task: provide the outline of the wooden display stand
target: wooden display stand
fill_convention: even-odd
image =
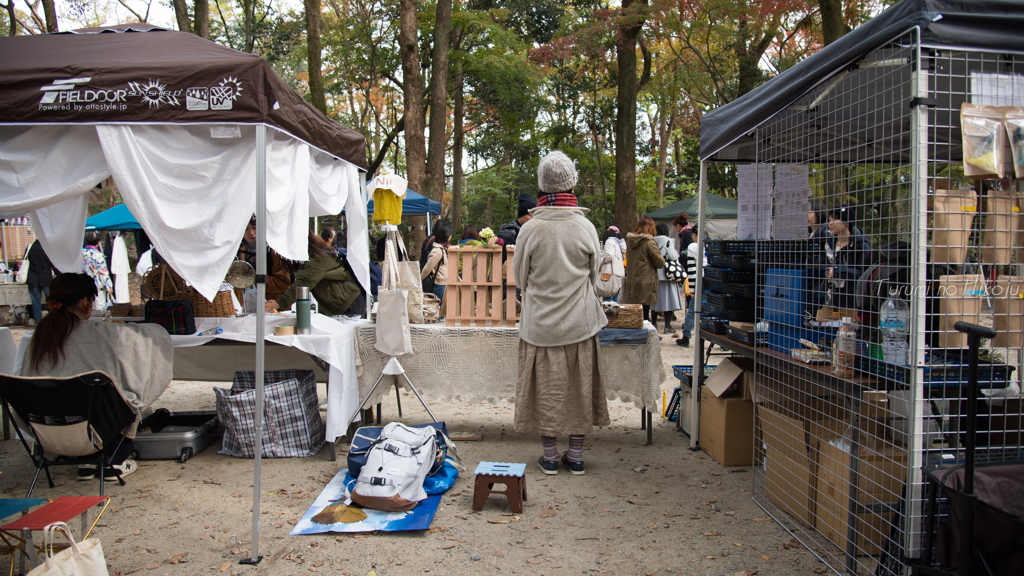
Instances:
[[[484,326],[489,322],[491,327],[514,327],[519,319],[515,295],[516,287],[512,266],[514,246],[507,248],[507,261],[502,263],[502,247],[490,248],[460,247],[451,246],[449,250],[449,274],[445,297],[446,326],[455,327]],[[463,262],[461,278],[456,273],[459,261]]]

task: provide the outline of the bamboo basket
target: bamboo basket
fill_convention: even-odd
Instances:
[[[184,280],[171,268],[165,264],[157,264],[151,268],[145,274],[142,279],[141,285],[145,296],[149,298],[160,299],[165,300],[170,299],[176,294],[185,291],[186,286]]]
[[[208,301],[200,293],[189,291],[176,293],[172,298],[178,300],[186,300],[192,303],[195,317],[227,317],[236,315],[231,299],[231,295],[230,291],[219,291],[213,302]]]
[[[609,321],[606,328],[640,329],[643,325],[643,313],[642,306],[638,304],[621,304],[618,308],[614,307],[609,307],[604,310]]]

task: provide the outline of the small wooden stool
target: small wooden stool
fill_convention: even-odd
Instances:
[[[515,513],[523,513],[523,503],[527,498],[525,475],[526,464],[515,463],[480,462],[475,471],[476,478],[474,490],[473,505],[473,511],[481,511],[489,495],[493,493],[504,494],[509,502],[510,510]],[[505,484],[505,490],[492,490],[494,484]]]

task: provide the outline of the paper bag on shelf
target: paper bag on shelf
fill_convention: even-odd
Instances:
[[[962,264],[966,258],[968,242],[971,233],[973,221],[977,211],[977,196],[973,190],[943,190],[936,190],[934,197],[933,228],[931,247],[931,263]]]
[[[974,324],[979,324],[982,299],[985,294],[985,282],[983,275],[940,275],[939,301],[938,348],[967,348],[967,335],[958,331],[954,328],[955,322],[962,321]]]
[[[992,346],[998,347],[1021,348],[1024,344],[1024,276],[1012,276],[998,278],[991,292],[992,297],[994,328],[997,336],[992,340]]]

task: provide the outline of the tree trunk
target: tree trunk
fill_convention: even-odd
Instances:
[[[46,32],[51,33],[58,32],[58,27],[57,16],[56,14],[54,0],[42,0],[44,15],[46,26]]]
[[[658,131],[658,174],[656,182],[657,191],[659,199],[664,204],[665,177],[667,168],[667,156],[669,135],[672,129],[675,117],[674,109],[669,116],[663,109],[660,113],[660,119]],[[665,117],[670,116],[670,120]]]
[[[460,232],[463,226],[461,218],[463,185],[463,174],[462,161],[464,137],[463,133],[464,95],[464,87],[461,60],[455,64],[454,77],[454,105],[453,182],[452,204],[453,220],[453,231]],[[455,45],[458,49],[461,31],[456,31],[456,38]]]
[[[188,12],[187,5],[185,0],[173,0],[173,7],[179,31],[191,33],[193,31]]]
[[[209,0],[195,0],[194,7],[194,25],[193,30],[196,35],[208,39],[209,37]]]
[[[11,37],[16,36],[17,30],[17,19],[15,9],[14,0],[9,0],[3,7],[8,14],[9,22],[9,28],[8,35]]]
[[[430,115],[429,138],[426,173],[426,187],[424,195],[436,201],[442,201],[445,185],[445,155],[447,140],[447,103],[448,57],[452,15],[452,0],[439,0],[436,9],[430,89]]]
[[[304,0],[306,31],[307,57],[307,64],[311,104],[326,115],[327,111],[322,77],[320,19],[321,15],[321,0]]]
[[[403,78],[403,103],[404,107],[407,177],[409,188],[418,192],[424,191],[426,161],[425,132],[425,123],[423,101],[423,83],[420,71],[420,61],[418,49],[417,8],[417,0],[401,0],[399,41]],[[425,220],[422,216],[411,219],[415,227],[413,235],[414,243],[412,252],[417,256],[425,234],[424,226]]]
[[[819,0],[819,10],[821,15],[823,39],[826,46],[843,36],[847,31],[843,16],[843,4],[841,0]]]
[[[636,197],[636,116],[638,82],[636,70],[636,58],[637,38],[643,26],[643,20],[636,20],[625,23],[621,29],[621,38],[617,44],[618,79],[616,124],[615,133],[616,146],[615,157],[615,222],[623,230],[632,231],[638,219]],[[626,13],[635,0],[623,0],[622,12]]]

